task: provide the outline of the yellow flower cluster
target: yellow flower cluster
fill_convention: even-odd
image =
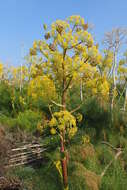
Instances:
[[[59,134],[60,132],[65,130],[70,138],[74,136],[77,131],[76,120],[74,116],[73,115],[72,116],[70,112],[66,111],[59,111],[61,112],[56,112],[54,113],[52,118],[49,123],[50,128],[51,128],[50,132],[52,133],[50,134],[56,134],[56,132],[57,130]]]
[[[100,78],[98,81],[97,85],[98,93],[100,93],[100,96],[101,94],[103,98],[107,98],[108,100],[109,94],[109,84],[107,80],[105,79],[107,78],[102,77],[104,78]]]
[[[74,35],[77,36],[78,40],[79,40],[86,43],[87,45],[92,46],[93,44],[93,39],[90,33],[87,32],[89,31],[85,31],[81,30],[79,31]]]
[[[53,135],[57,134],[56,133],[56,129],[52,127],[50,130],[50,133]]]
[[[56,31],[58,31],[58,28],[61,28],[60,32],[61,31],[62,32],[70,28],[70,24],[69,26],[68,22],[60,20],[56,20],[56,22],[52,23],[51,28],[51,34],[54,38],[56,35]]]
[[[43,127],[41,123],[39,122],[37,125],[37,130],[41,135],[43,132]]]
[[[57,36],[58,44],[60,44],[63,48],[67,48],[73,46],[78,43],[78,39],[77,38],[73,36],[71,31],[67,32],[64,32],[62,35],[58,34]]]
[[[77,121],[80,122],[81,122],[83,118],[82,114],[78,113],[76,116]]]
[[[101,62],[102,58],[102,57],[98,50],[96,46],[91,46],[93,47],[88,48],[88,54],[91,58],[93,60],[97,62],[95,63],[97,63]]]
[[[4,64],[0,63],[0,77],[2,75],[3,71],[3,65]]]
[[[84,25],[84,19],[79,15],[74,15],[70,16],[67,20],[71,21],[69,22],[77,25]]]
[[[21,105],[25,105],[26,104],[25,99],[21,96],[19,96],[19,100]]]
[[[56,96],[56,92],[54,84],[52,80],[51,80],[46,76],[37,76],[37,77],[32,79],[29,84],[28,89],[28,96],[30,96],[34,99],[32,100],[37,100],[38,98],[42,98],[41,99],[46,101],[50,101],[50,99],[54,99]]]
[[[90,136],[89,135],[86,135],[82,136],[82,142],[83,144],[87,144],[90,143]]]

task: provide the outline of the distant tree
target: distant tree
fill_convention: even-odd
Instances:
[[[119,28],[115,28],[110,32],[105,33],[104,41],[103,41],[105,45],[107,50],[109,51],[110,50],[113,54],[113,58],[112,65],[110,71],[110,75],[112,79],[112,83],[111,92],[112,96],[111,101],[111,109],[113,109],[113,108],[115,97],[116,92],[117,88],[116,83],[117,85],[117,71],[119,64],[118,58],[121,47],[122,47],[126,40],[127,34],[127,30],[125,29]]]
[[[125,51],[124,56],[119,62],[118,71],[118,80],[120,85],[123,86],[122,91],[120,94],[120,96],[119,101],[120,99],[123,95],[124,93],[125,95],[124,104],[123,109],[125,110],[126,109],[127,99],[127,51],[126,53]]]

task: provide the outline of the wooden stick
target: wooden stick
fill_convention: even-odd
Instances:
[[[10,158],[13,158],[18,157],[23,155],[32,154],[39,152],[42,152],[46,150],[46,148],[44,149],[40,150],[42,149],[38,150],[33,150],[26,152],[19,153],[14,155],[11,155]]]
[[[108,146],[114,150],[118,151],[123,150],[121,148],[117,148],[115,147],[111,144],[105,141],[102,141],[101,144],[104,144]]]
[[[118,160],[117,159],[123,152],[124,151],[120,151],[118,152],[117,152],[114,159],[109,162],[109,163],[105,168],[103,172],[102,172],[100,176],[101,176],[101,179],[105,174],[106,172],[113,162],[114,160]]]
[[[30,145],[26,145],[23,147],[13,149],[10,151],[17,151],[24,150],[29,148],[33,148],[42,147],[45,145],[40,145],[38,144],[34,145],[28,144]]]
[[[33,159],[26,161],[20,163],[12,164],[5,166],[5,168],[12,167],[19,166],[31,163],[32,162],[42,159],[42,157],[38,157],[37,159]]]
[[[84,103],[81,104],[71,111],[69,112],[72,113],[73,113],[79,110],[83,104]]]
[[[21,161],[25,159],[29,159],[35,156],[38,157],[38,155],[39,155],[44,151],[40,151],[33,154],[25,155],[23,155],[21,156],[16,158],[16,157],[9,160],[9,164],[11,162],[16,162]]]

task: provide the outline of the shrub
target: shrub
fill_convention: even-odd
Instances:
[[[39,112],[37,111],[27,110],[23,112],[19,112],[18,116],[16,118],[8,117],[5,115],[1,114],[0,117],[0,123],[4,125],[10,127],[8,128],[13,128],[18,127],[24,130],[29,131],[35,131],[37,126],[37,123],[42,121],[42,114]]]
[[[123,133],[124,134],[127,128],[127,119],[126,115],[127,117],[126,113],[125,113],[122,111],[121,111],[119,106],[115,106],[113,112],[113,123],[112,124],[115,130],[116,130],[122,134]]]
[[[88,145],[73,145],[71,146],[69,151],[70,153],[70,158],[72,161],[83,162],[87,159],[95,156],[95,151],[92,145],[90,144],[86,144]]]
[[[31,110],[27,110],[24,112],[20,112],[17,118],[17,125],[22,129],[28,131],[35,132],[37,127],[38,122],[41,122],[42,118],[42,114],[40,112],[36,111],[36,112]]]
[[[111,115],[107,105],[106,107],[100,105],[96,100],[97,99],[91,99],[89,100],[88,98],[88,100],[81,109],[82,115],[83,113],[83,118],[84,118],[82,123],[82,127],[83,125],[86,129],[86,127],[95,128],[96,130],[96,137],[99,137],[100,136],[100,132],[105,128],[108,128],[110,125],[111,119]]]
[[[89,190],[99,190],[100,182],[100,178],[95,173],[88,170],[83,166],[84,165],[78,162],[72,162],[71,167],[70,165],[70,170],[69,177],[70,175],[69,179],[70,177],[69,184],[70,182],[69,187],[69,189],[72,190],[84,190],[82,189]]]
[[[29,166],[25,167],[13,168],[15,169],[11,170],[10,169],[9,176],[13,177],[14,176],[20,179],[23,183],[23,185],[24,189],[33,190],[61,190],[61,185],[62,185],[55,167],[53,166],[48,167],[46,163],[46,165],[43,165],[36,169]]]
[[[9,115],[10,114],[12,109],[11,96],[10,89],[8,85],[6,83],[2,82],[1,84],[0,82],[0,112],[4,114]]]
[[[127,187],[127,175],[125,171],[123,169],[119,161],[119,160],[115,161],[114,161],[112,165],[113,166],[109,168],[106,174],[102,179],[101,188],[99,189],[104,190],[110,190],[108,189],[115,190],[123,190],[127,189],[124,187]]]

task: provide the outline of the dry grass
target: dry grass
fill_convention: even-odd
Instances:
[[[78,162],[73,162],[73,170],[71,175],[72,181],[73,179],[76,186],[76,182],[81,189],[92,190],[99,190],[100,182],[100,177],[93,172],[90,171],[86,169],[83,165],[84,164],[82,164]]]
[[[69,155],[70,159],[71,160],[75,161],[79,161],[81,162],[86,160],[87,159],[95,156],[95,151],[93,145],[89,144],[84,145],[86,144],[82,145],[73,145],[69,151],[70,153],[70,157]]]
[[[8,160],[9,151],[11,147],[11,144],[6,135],[4,128],[0,126],[0,176],[4,174],[5,173],[5,169],[4,165],[7,164]]]

